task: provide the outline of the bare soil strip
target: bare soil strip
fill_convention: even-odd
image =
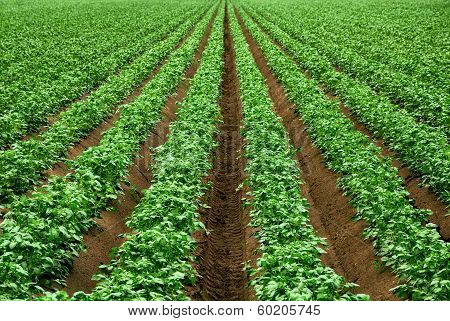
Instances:
[[[397,280],[390,270],[378,271],[374,266],[374,262],[378,261],[370,241],[363,240],[362,232],[366,225],[361,221],[355,222],[351,220],[357,211],[349,204],[349,198],[344,196],[337,186],[338,175],[325,167],[323,158],[320,152],[312,143],[306,131],[306,127],[296,113],[296,106],[288,101],[287,96],[268,66],[262,52],[252,38],[235,8],[235,12],[255,60],[266,80],[276,113],[281,117],[290,139],[295,148],[301,148],[301,152],[295,153],[304,183],[301,187],[302,195],[307,199],[310,206],[310,221],[320,236],[326,238],[330,246],[322,257],[323,262],[345,277],[347,281],[359,284],[358,292],[369,294],[373,300],[399,300],[388,290],[397,285]]]
[[[199,285],[201,293],[197,299],[216,300],[244,300],[247,296],[245,287],[248,281],[247,276],[243,269],[246,258],[246,225],[249,220],[245,218],[241,200],[243,193],[239,186],[243,180],[244,161],[242,157],[242,138],[240,134],[240,128],[242,117],[242,107],[239,94],[239,84],[236,71],[235,54],[229,26],[228,16],[226,13],[224,22],[225,26],[224,43],[225,50],[224,57],[225,64],[222,79],[222,95],[219,103],[220,105],[223,122],[219,127],[220,132],[217,138],[219,145],[215,153],[213,162],[214,166],[210,176],[212,184],[212,189],[207,197],[206,203],[210,208],[204,211],[203,216],[208,232],[200,243],[200,264],[198,268],[200,276]]]
[[[334,100],[339,100],[339,105],[342,112],[347,118],[353,122],[354,128],[361,132],[374,142],[375,145],[381,149],[381,155],[393,158],[392,165],[398,169],[398,174],[403,180],[405,186],[410,195],[410,199],[416,208],[423,209],[429,209],[434,213],[429,217],[428,221],[437,225],[437,230],[444,241],[448,242],[450,239],[450,215],[445,216],[450,212],[445,204],[437,197],[437,195],[426,186],[422,186],[418,176],[411,173],[407,166],[402,163],[397,153],[390,150],[385,144],[383,139],[375,139],[370,131],[363,125],[356,118],[340,99],[340,98],[329,90],[324,84],[320,84],[320,88],[329,99]],[[281,44],[274,39],[271,40],[288,56],[292,56],[285,50]],[[297,64],[308,79],[312,79],[311,73],[298,64]],[[342,69],[335,66],[335,70],[342,73]]]
[[[171,122],[175,120],[179,102],[183,101],[189,87],[190,80],[195,74],[199,66],[200,59],[209,38],[216,12],[210,22],[192,62],[185,74],[185,79],[178,87],[176,93],[168,99],[162,111],[163,119],[157,123],[155,130],[151,132],[141,147],[140,151],[129,170],[128,180],[132,186],[122,185],[124,193],[111,205],[116,209],[112,211],[103,211],[100,218],[95,220],[97,225],[88,231],[82,240],[87,249],[76,258],[71,271],[66,280],[66,285],[63,289],[70,295],[78,291],[91,292],[96,285],[96,281],[92,280],[92,276],[99,272],[99,266],[107,263],[112,259],[108,256],[112,249],[121,245],[125,240],[121,235],[130,231],[125,222],[141,199],[141,191],[150,187],[152,177],[150,165],[153,161],[151,151],[155,147],[162,145],[167,139]]]

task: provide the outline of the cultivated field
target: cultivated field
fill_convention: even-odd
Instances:
[[[0,0],[0,300],[450,300],[450,71],[450,3],[445,0],[183,0],[123,0]]]

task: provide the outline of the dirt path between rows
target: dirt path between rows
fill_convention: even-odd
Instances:
[[[378,260],[370,241],[365,241],[362,237],[362,232],[366,226],[362,221],[355,222],[351,220],[357,211],[349,204],[349,198],[344,196],[341,190],[337,186],[338,175],[325,167],[323,158],[320,152],[312,143],[307,133],[305,125],[296,113],[296,106],[289,101],[285,92],[268,66],[263,54],[245,27],[235,7],[235,11],[257,65],[265,78],[276,113],[281,117],[291,142],[295,148],[301,148],[301,152],[295,153],[301,173],[301,177],[304,182],[301,186],[302,195],[307,199],[310,206],[309,212],[311,223],[320,236],[326,238],[330,246],[321,258],[323,262],[345,277],[347,281],[356,283],[360,286],[356,292],[369,294],[373,300],[399,300],[389,290],[397,284],[397,280],[390,270],[379,271],[374,268],[374,262]]]
[[[163,144],[167,139],[171,122],[175,120],[179,102],[183,101],[188,90],[190,81],[198,69],[201,56],[205,48],[212,29],[213,22],[217,14],[217,10],[209,23],[208,27],[201,41],[192,63],[185,73],[184,80],[178,87],[175,94],[169,97],[162,111],[163,118],[149,135],[141,147],[140,151],[129,170],[129,174],[127,178],[131,184],[131,187],[121,183],[124,193],[111,205],[116,209],[112,211],[103,211],[100,218],[95,220],[97,225],[89,230],[82,240],[86,246],[87,250],[79,255],[75,260],[71,271],[66,280],[66,285],[63,289],[70,295],[78,291],[91,292],[98,282],[92,280],[92,276],[99,272],[99,266],[108,263],[110,259],[109,254],[112,249],[121,245],[125,240],[121,235],[130,231],[125,222],[141,199],[141,192],[150,187],[152,177],[151,170],[152,158],[151,149]]]
[[[199,242],[199,251],[200,263],[197,267],[200,277],[198,284],[198,293],[191,294],[192,299],[217,300],[245,300],[247,296],[246,286],[248,281],[247,276],[243,269],[247,254],[246,229],[248,222],[248,216],[243,210],[242,202],[243,192],[239,185],[243,182],[244,172],[244,161],[242,157],[242,148],[243,140],[240,134],[240,127],[242,119],[242,106],[239,94],[239,85],[236,71],[234,47],[229,27],[228,15],[226,13],[224,23],[225,27],[224,42],[225,51],[224,56],[225,65],[222,77],[222,94],[219,102],[223,121],[219,126],[220,131],[217,138],[219,145],[214,155],[213,166],[209,179],[212,183],[212,188],[206,197],[206,203],[210,208],[200,212],[208,232]]]

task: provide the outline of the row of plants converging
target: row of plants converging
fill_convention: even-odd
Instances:
[[[16,144],[13,149],[0,151],[0,205],[4,205],[12,202],[38,182],[42,172],[61,160],[71,145],[77,142],[86,135],[114,111],[115,107],[137,87],[163,60],[188,33],[202,13],[198,13],[191,16],[166,39],[158,43],[127,67],[118,75],[113,76],[86,100],[73,105],[67,111],[62,112],[58,120],[45,132],[37,139],[33,138]],[[177,21],[167,23],[173,27]],[[121,111],[128,107],[122,106]]]
[[[351,204],[357,209],[357,218],[366,220],[369,225],[365,230],[364,235],[372,240],[377,254],[385,265],[392,268],[399,279],[399,284],[394,290],[398,295],[418,300],[446,300],[450,291],[450,244],[443,241],[433,224],[425,224],[430,211],[416,209],[410,203],[407,197],[408,193],[388,160],[379,156],[379,151],[368,138],[354,128],[352,122],[342,114],[336,101],[329,100],[320,90],[316,81],[307,79],[294,61],[284,54],[274,42],[260,30],[256,23],[239,7],[241,15],[250,33],[263,52],[269,66],[285,89],[290,99],[296,104],[297,112],[308,126],[308,132],[314,143],[322,152],[329,168],[342,175],[339,185],[351,199]],[[307,56],[306,62],[312,58]]]
[[[209,187],[202,180],[213,167],[209,157],[216,146],[215,136],[220,118],[220,111],[218,103],[223,62],[222,58],[224,50],[223,43],[224,2],[222,2],[207,45],[203,53],[198,71],[191,81],[188,92],[177,113],[177,117],[170,127],[170,133],[166,142],[155,150],[155,162],[152,168],[153,178],[151,187],[145,191],[140,203],[134,211],[128,223],[133,232],[118,250],[115,257],[96,278],[100,282],[91,294],[79,292],[74,295],[74,300],[188,300],[183,287],[195,283],[196,273],[191,264],[195,243],[192,237],[193,232],[205,227],[199,220],[198,208],[204,205],[198,200]],[[47,299],[66,299],[69,297],[63,291],[47,295]]]
[[[105,74],[113,72],[118,63],[147,44],[146,37],[155,28],[153,23],[142,24],[142,17],[137,17],[135,11],[131,14],[112,8],[80,6],[74,13],[68,2],[56,9],[50,1],[43,0],[40,7],[29,10],[8,10],[6,5],[0,14],[1,18],[2,40],[0,46],[2,53],[0,60],[2,71],[0,75],[0,86],[5,88],[0,93],[0,110],[2,114],[21,109],[27,105],[36,103],[44,97],[49,100],[40,102],[45,103],[60,99],[64,100],[73,95],[72,91],[78,92],[75,98],[88,89]],[[148,11],[150,21],[160,14],[170,13],[167,18],[177,10],[167,10],[162,12],[153,6],[153,11]],[[98,9],[107,11],[109,15],[98,15]],[[119,12],[122,19],[118,22],[113,19]],[[89,19],[89,15],[97,13],[97,19]],[[66,19],[70,10],[71,19]],[[56,98],[62,94],[65,96]]]
[[[432,93],[437,87],[448,93],[450,88],[450,78],[447,71],[450,67],[450,63],[447,55],[448,39],[446,23],[448,19],[445,10],[441,10],[444,0],[432,0],[425,3],[420,3],[414,0],[407,0],[395,3],[391,1],[378,1],[375,7],[372,0],[337,2],[329,3],[325,1],[285,0],[282,4],[271,0],[255,1],[250,0],[246,2],[254,8],[262,9],[259,12],[268,12],[289,20],[296,17],[297,21],[296,27],[305,31],[313,31],[317,39],[324,39],[339,46],[339,50],[348,49],[358,54],[363,58],[381,63],[388,69],[410,77],[413,82],[418,82],[429,88]]]
[[[31,197],[23,197],[11,204],[11,208],[1,225],[2,233],[0,237],[0,299],[27,299],[56,283],[63,283],[73,258],[82,248],[82,235],[92,226],[94,217],[107,207],[110,201],[116,198],[120,192],[120,183],[124,181],[130,165],[141,144],[162,117],[161,111],[167,99],[182,81],[185,72],[189,66],[214,12],[213,8],[201,19],[191,36],[186,40],[182,46],[171,53],[166,63],[144,88],[140,96],[132,103],[124,107],[119,119],[112,128],[105,133],[99,145],[88,149],[72,163],[73,172],[64,177],[55,176],[49,177],[49,183],[33,193]]]
[[[340,38],[332,40],[327,34],[320,34],[320,29],[311,29],[309,25],[296,23],[304,16],[300,13],[285,9],[282,15],[275,14],[271,11],[263,10],[251,10],[254,12],[277,25],[293,37],[302,42],[304,46],[310,46],[316,48],[320,54],[327,56],[333,64],[339,66],[345,72],[359,80],[367,83],[377,92],[387,96],[392,102],[397,103],[408,110],[414,117],[436,127],[449,137],[450,133],[450,95],[440,88],[433,88],[413,77],[388,69],[383,62],[367,59],[348,48],[342,46],[341,38],[346,37],[343,33]]]
[[[48,116],[58,111],[63,103],[69,103],[68,99],[61,100],[61,96],[66,97],[72,95],[58,93],[58,91],[73,91],[80,92],[79,85],[71,84],[71,82],[81,82],[81,78],[72,77],[59,86],[46,90],[42,90],[37,94],[32,94],[28,93],[26,101],[22,102],[16,102],[11,106],[6,104],[0,108],[5,107],[0,117],[0,127],[2,130],[0,133],[0,148],[8,146],[18,141],[22,136],[35,130],[41,125],[46,123]],[[113,53],[114,60],[107,59],[96,71],[89,74],[92,83],[87,90],[97,85],[108,83],[113,79],[119,78],[114,74],[116,73],[135,57],[152,48],[159,42],[168,36],[166,35],[194,12],[182,14],[170,11],[167,11],[163,16],[158,18],[154,17],[151,30],[149,31],[149,35],[142,36],[136,41],[133,39],[129,39],[131,45],[125,50],[119,50]],[[105,94],[104,89],[100,92]]]
[[[401,159],[409,168],[412,172],[420,174],[422,181],[430,186],[446,204],[450,204],[450,160],[449,156],[450,150],[446,136],[428,125],[416,122],[416,119],[398,106],[391,103],[384,97],[375,95],[367,85],[351,78],[349,75],[336,71],[330,62],[315,49],[301,43],[290,36],[279,27],[257,15],[251,14],[256,22],[272,37],[285,48],[298,64],[309,71],[314,79],[325,84],[329,90],[335,92],[351,111],[364,124],[378,137],[382,137],[387,145],[398,154]],[[294,30],[295,26],[291,24],[290,30]]]
[[[113,71],[118,63],[134,52],[130,50],[134,47],[136,52],[147,45],[146,37],[154,30],[154,19],[163,14],[169,21],[184,11],[174,3],[169,3],[163,10],[157,4],[139,3],[121,6],[116,3],[105,3],[55,2],[51,0],[40,0],[23,6],[11,4],[3,6],[0,16],[0,26],[2,30],[0,46],[2,53],[0,60],[2,71],[0,75],[0,87],[5,87],[0,94],[0,112],[18,108],[26,100],[33,103],[33,95],[47,95],[50,100],[55,100],[54,94],[49,92],[53,89],[58,95],[65,94],[60,99],[69,99],[72,94],[72,86],[82,86],[76,90],[87,90],[95,81],[100,73]],[[186,10],[198,9],[199,3],[186,3]],[[72,98],[82,95],[82,91]]]
[[[20,10],[14,10],[1,19],[6,38],[0,41],[5,60],[2,64],[2,72],[0,76],[0,126],[3,130],[0,134],[0,148],[12,143],[25,132],[34,130],[46,120],[45,116],[56,111],[104,82],[136,57],[155,44],[155,33],[165,29],[166,33],[174,28],[165,28],[164,22],[174,21],[203,9],[205,5],[193,2],[187,3],[184,8],[168,3],[163,10],[157,5],[147,6],[143,3],[131,5],[126,4],[127,11],[110,3],[78,5],[76,9],[70,7],[78,3],[60,3],[60,9],[51,9],[59,3],[43,0],[37,11],[25,10],[26,14]],[[12,45],[10,39],[15,40]],[[16,20],[10,19],[12,15]]]
[[[338,275],[330,268],[322,264],[320,260],[326,241],[316,236],[314,230],[309,221],[307,200],[301,197],[299,186],[299,172],[294,159],[294,151],[288,140],[283,126],[280,120],[272,110],[272,105],[263,77],[258,69],[234,14],[229,13],[233,40],[236,53],[236,62],[243,108],[243,126],[242,133],[246,141],[245,148],[245,155],[248,161],[245,169],[249,176],[245,183],[251,190],[250,212],[251,224],[259,229],[255,236],[259,242],[262,255],[257,261],[258,268],[252,272],[254,277],[250,284],[254,289],[256,296],[261,300],[362,300],[369,298],[365,295],[356,295],[348,291],[357,284],[346,283],[344,278]]]

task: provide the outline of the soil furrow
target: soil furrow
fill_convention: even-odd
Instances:
[[[349,203],[349,198],[344,196],[342,192],[337,186],[338,175],[325,167],[323,158],[319,150],[314,146],[307,133],[305,125],[296,113],[296,106],[289,101],[285,92],[270,69],[260,49],[252,38],[235,7],[235,11],[255,60],[266,80],[276,113],[281,117],[291,142],[295,148],[301,148],[301,152],[296,153],[296,157],[304,183],[300,186],[302,194],[307,200],[310,205],[309,213],[311,222],[320,236],[327,239],[329,246],[327,253],[322,256],[322,261],[351,282],[359,283],[358,292],[369,294],[373,300],[399,300],[389,290],[397,284],[397,280],[390,270],[378,271],[373,263],[379,261],[375,255],[371,242],[363,239],[362,232],[367,225],[361,221],[355,222],[351,220],[357,212]]]
[[[223,123],[219,125],[219,132],[217,139],[219,145],[214,156],[213,169],[210,175],[212,186],[206,201],[209,208],[202,213],[208,233],[204,237],[200,244],[200,255],[201,260],[199,269],[201,294],[202,299],[211,300],[244,300],[247,296],[245,287],[248,281],[244,268],[244,262],[246,258],[246,225],[248,221],[245,217],[241,200],[243,193],[239,186],[243,180],[244,161],[242,157],[242,138],[240,134],[240,128],[242,117],[242,107],[239,94],[239,85],[236,70],[234,49],[229,27],[228,14],[226,13],[224,21],[224,46],[225,50],[224,57],[225,64],[222,79],[222,94],[219,102]]]
[[[217,11],[210,22],[192,62],[185,74],[184,80],[178,87],[175,94],[169,97],[162,111],[163,117],[141,146],[139,153],[130,167],[127,179],[131,185],[121,184],[124,194],[111,204],[115,210],[102,212],[101,217],[95,220],[97,225],[90,229],[83,239],[86,249],[75,260],[71,271],[66,280],[66,285],[63,289],[70,295],[78,291],[91,292],[97,283],[92,278],[99,270],[99,266],[108,263],[111,259],[109,254],[112,249],[121,245],[125,240],[122,234],[131,232],[125,222],[141,199],[141,192],[150,187],[152,176],[151,169],[152,157],[151,150],[163,144],[167,139],[171,122],[175,120],[179,102],[183,101],[189,87],[190,81],[198,69],[201,56],[206,46]]]
[[[334,100],[338,100],[341,111],[348,119],[352,121],[354,128],[361,132],[374,142],[375,145],[381,149],[381,155],[393,158],[391,165],[398,169],[398,174],[402,179],[405,186],[410,195],[410,200],[416,208],[423,209],[428,209],[432,211],[432,214],[427,221],[437,225],[437,230],[444,241],[448,242],[450,239],[450,218],[449,211],[445,204],[437,197],[437,195],[426,186],[422,186],[419,177],[411,172],[408,167],[401,162],[398,154],[389,149],[381,138],[375,138],[371,132],[365,126],[361,124],[335,93],[331,92],[324,84],[320,84],[320,88],[329,99]],[[310,71],[297,64],[299,68],[305,75],[309,79],[313,79]],[[292,55],[284,49],[280,43],[274,39],[271,40],[288,56],[292,58]],[[334,67],[337,72],[343,72],[342,69]]]

